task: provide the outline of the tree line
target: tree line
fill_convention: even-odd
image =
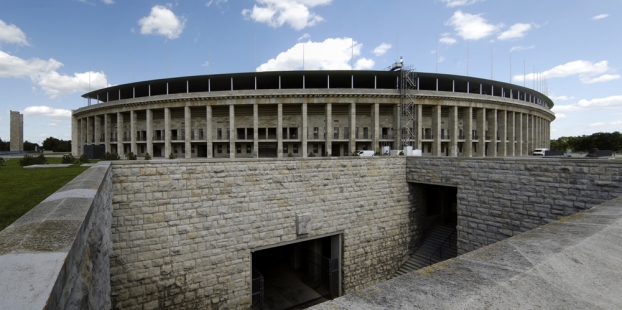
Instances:
[[[622,133],[616,131],[611,133],[601,132],[590,135],[574,136],[567,137],[563,136],[557,139],[550,141],[550,148],[553,150],[566,150],[570,149],[574,151],[586,151],[592,148],[597,148],[601,150],[611,150],[615,152],[618,152],[622,150]]]
[[[52,137],[48,137],[43,141],[41,145],[27,141],[23,142],[24,151],[34,151],[36,146],[40,149],[43,148],[44,150],[58,152],[71,152],[71,140],[63,140]],[[3,141],[0,137],[0,151],[10,151],[10,141]]]

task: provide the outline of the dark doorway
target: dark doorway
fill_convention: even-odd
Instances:
[[[263,158],[276,158],[277,156],[277,143],[259,143],[258,148],[258,157]]]
[[[253,309],[303,309],[322,302],[339,296],[341,291],[340,268],[340,258],[341,248],[339,235],[327,237],[252,252],[252,263],[253,277],[252,281],[253,303]]]
[[[200,157],[207,157],[207,145],[197,145],[197,156]]]
[[[425,187],[424,194],[425,192],[426,215],[428,218],[433,216],[438,218],[438,223],[442,225],[454,227],[457,225],[457,188],[455,187],[444,186],[425,184],[420,185]]]

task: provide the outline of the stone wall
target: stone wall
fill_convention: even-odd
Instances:
[[[409,201],[409,191],[404,172],[405,157],[387,158],[327,158],[256,160],[172,160],[116,162],[112,164],[114,191],[112,228],[114,249],[111,259],[111,276],[113,307],[118,309],[189,308],[246,308],[250,306],[251,288],[251,251],[288,242],[341,233],[343,240],[342,274],[344,294],[386,280],[397,270],[416,234],[415,210]],[[307,236],[296,235],[296,214],[311,214],[310,231]]]
[[[458,243],[459,253],[464,253],[507,238],[589,208],[622,195],[622,161],[615,160],[543,158],[433,158],[409,157],[406,166],[408,182],[456,186],[458,190]]]
[[[110,280],[109,257],[112,250],[111,235],[111,221],[112,181],[109,163],[104,162],[92,167],[64,186],[5,229],[0,234],[0,308],[8,309],[110,309]]]

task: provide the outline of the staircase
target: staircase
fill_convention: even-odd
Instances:
[[[394,276],[398,276],[428,266],[430,263],[430,257],[433,255],[431,263],[433,264],[457,256],[456,241],[457,238],[455,232],[452,236],[452,233],[456,230],[452,228],[444,226],[436,225],[435,227],[431,228],[424,242],[420,248],[410,256],[410,257],[398,270]],[[439,249],[442,243],[443,246],[440,252]],[[438,257],[440,253],[442,253],[442,257]],[[452,237],[443,244],[450,236]]]

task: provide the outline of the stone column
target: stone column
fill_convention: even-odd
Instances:
[[[486,113],[485,108],[481,108],[476,110],[476,130],[478,137],[478,143],[476,153],[476,157],[484,157],[485,155],[486,135],[485,131]]]
[[[207,154],[207,158],[212,158],[213,156],[213,147],[212,143],[213,139],[212,132],[212,108],[210,105],[206,105],[206,134],[205,139],[206,137]]]
[[[258,115],[258,104],[253,104],[253,146],[254,154],[257,154],[258,157],[258,142],[259,144],[258,133],[259,124]]]
[[[282,133],[283,123],[283,119],[282,104],[278,104],[277,107],[277,157],[282,159],[283,155],[283,137]]]
[[[524,113],[523,112],[522,118],[523,116],[523,129],[522,127],[523,134],[523,141],[522,152],[523,156],[528,156],[527,150],[529,149],[529,132],[528,128],[529,128],[528,114]]]
[[[94,119],[94,131],[93,129],[94,135],[94,143],[95,145],[99,145],[101,144],[100,139],[101,121],[99,116],[95,114]]]
[[[515,113],[515,123],[516,139],[515,156],[522,156],[523,154],[523,114],[519,112],[520,113]]]
[[[441,105],[434,105],[432,108],[432,132],[433,136],[432,149],[432,156],[441,156]]]
[[[231,158],[235,158],[235,150],[236,152],[235,143],[236,139],[235,124],[235,116],[234,109],[235,109],[233,104],[229,105],[229,121],[230,137],[229,143],[230,153],[229,157]]]
[[[449,153],[451,157],[458,157],[458,147],[457,145],[459,129],[458,128],[458,107],[453,105],[450,109],[448,123],[448,133],[450,137],[450,142],[449,146],[450,150]]]
[[[488,152],[488,156],[492,157],[496,157],[497,155],[497,147],[498,128],[497,111],[496,109],[494,110],[490,110],[491,114],[491,119],[492,125],[490,125],[489,123],[489,131],[491,131],[490,143]],[[491,128],[490,127],[492,126],[492,130],[490,130]]]
[[[348,129],[349,127],[349,150],[347,154],[345,155],[349,155],[355,152],[356,152],[356,140],[355,136],[356,118],[356,104],[354,103],[350,103]]]
[[[507,126],[508,144],[506,148],[507,149],[506,154],[506,156],[515,156],[515,145],[516,141],[515,136],[515,130],[514,123],[515,125],[514,116],[515,118],[514,112],[508,111],[506,112]]]
[[[416,107],[416,144],[413,146],[417,149],[422,150],[422,126],[423,122],[422,121],[423,117],[422,110],[422,104],[417,104]],[[401,136],[401,127],[398,123],[399,129],[396,131],[398,136]]]
[[[108,114],[106,114],[108,113],[104,114],[104,138],[105,152],[109,152],[111,151],[110,148],[110,118]]]
[[[124,150],[124,146],[123,142],[124,138],[124,118],[123,113],[119,112],[117,114],[117,153],[120,157],[124,157],[125,155]]]
[[[71,151],[72,155],[76,157],[78,157],[82,154],[79,154],[79,146],[81,142],[80,136],[80,132],[79,125],[80,127],[80,122],[75,115],[72,115],[72,134]]]
[[[332,156],[332,143],[333,131],[332,110],[332,104],[328,102],[325,106],[325,117],[326,121],[325,126],[325,132],[326,138],[325,142],[326,146],[326,153],[327,153]]]
[[[185,106],[184,108],[185,136],[185,158],[192,158],[191,139],[191,132],[192,128],[191,119],[191,110],[189,106]],[[190,104],[186,101],[186,105]]]
[[[164,111],[164,118],[165,130],[164,128],[165,152],[164,157],[167,158],[172,153],[171,140],[171,113],[170,108],[165,108]]]
[[[372,107],[372,119],[373,125],[372,134],[372,148],[374,152],[378,152],[380,151],[379,140],[380,136],[379,113],[379,105],[378,103],[374,103]]]
[[[302,106],[302,126],[300,136],[301,136],[303,157],[307,157],[308,153],[308,147],[307,143],[308,137],[308,126],[307,107],[307,103],[303,103]]]
[[[154,154],[153,147],[153,110],[149,109],[146,109],[146,145],[147,149],[146,152],[153,158]]]
[[[91,144],[91,136],[92,132],[90,128],[90,123],[91,125],[90,118],[91,117],[86,117],[86,140],[85,144]]]
[[[393,130],[394,148],[395,150],[399,150],[402,146],[402,138],[401,131],[403,127],[402,125],[401,114],[401,105],[397,103],[394,107],[393,122]],[[411,145],[416,141],[410,141]],[[417,111],[413,111],[414,114]]]
[[[136,111],[132,110],[131,112],[130,110],[130,134],[131,148],[131,152],[135,155],[137,155],[137,146],[136,125],[136,117],[137,119]]]
[[[499,131],[498,134],[501,142],[500,143],[498,153],[497,151],[497,156],[506,157],[507,155],[508,136],[507,131],[507,110],[500,110],[502,111],[497,110],[497,119]]]
[[[463,150],[464,157],[472,157],[473,153],[472,147],[473,139],[473,132],[472,134],[473,127],[472,123],[473,119],[473,107],[468,107],[464,109],[463,116],[463,125],[464,130],[463,130],[465,137],[465,142]]]

